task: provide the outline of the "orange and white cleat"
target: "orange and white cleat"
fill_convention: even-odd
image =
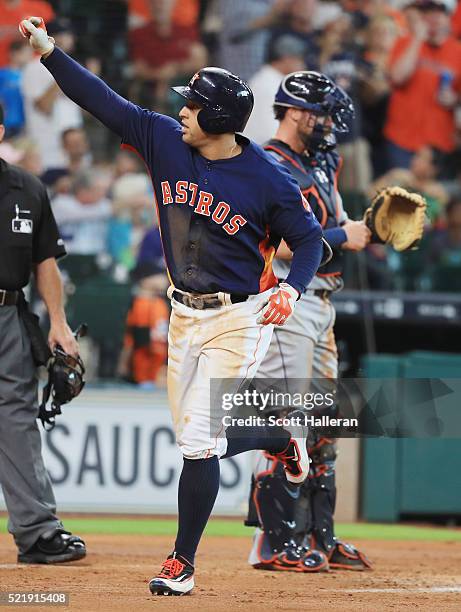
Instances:
[[[178,596],[189,594],[192,590],[194,586],[194,567],[182,556],[172,553],[163,564],[160,573],[155,577],[150,580],[149,585],[150,590],[153,595]]]

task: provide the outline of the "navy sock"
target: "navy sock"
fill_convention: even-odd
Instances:
[[[277,426],[263,426],[245,427],[231,426],[226,429],[226,435],[228,442],[227,453],[221,458],[228,458],[247,451],[256,449],[265,450],[272,454],[280,453],[287,447],[291,437],[289,432],[281,427]]]
[[[184,458],[183,467],[179,482],[178,495],[178,532],[174,550],[193,564],[195,555],[199,542],[208,520],[215,502],[219,488],[220,470],[218,457],[214,456],[208,459],[193,460]]]

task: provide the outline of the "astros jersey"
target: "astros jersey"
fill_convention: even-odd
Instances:
[[[123,141],[125,145],[133,147],[147,163],[153,180],[167,265],[174,285],[179,289],[204,293],[223,291],[234,293],[258,293],[276,285],[276,278],[272,272],[271,263],[273,255],[282,235],[296,244],[302,237],[302,228],[309,232],[315,222],[303,206],[299,188],[291,176],[260,148],[243,137],[236,136],[243,153],[230,159],[210,161],[182,141],[181,125],[173,119],[153,112],[148,112],[130,104]]]
[[[275,285],[277,280],[272,271],[271,260],[282,236],[295,253],[287,282],[302,293],[316,271],[321,251],[321,229],[313,214],[306,208],[298,186],[289,173],[258,146],[243,137],[237,137],[243,151],[230,159],[211,161],[201,156],[198,151],[183,142],[180,124],[172,118],[140,108],[121,97],[57,48],[43,62],[66,94],[122,137],[123,144],[136,150],[146,163],[152,178],[157,204],[165,258],[172,283],[180,290],[201,293],[224,292],[242,294],[257,294]]]

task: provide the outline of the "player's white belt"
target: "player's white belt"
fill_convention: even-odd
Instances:
[[[190,308],[199,310],[208,309],[216,309],[221,307],[243,302],[247,300],[249,296],[240,294],[232,294],[220,292],[209,294],[198,294],[185,292],[174,287],[171,285],[167,292],[168,297],[177,301]]]

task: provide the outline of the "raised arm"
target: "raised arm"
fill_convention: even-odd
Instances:
[[[102,122],[106,126],[123,138],[126,115],[129,106],[129,102],[110,88],[106,83],[75,61],[60,49],[56,47],[47,58],[42,58],[42,63],[50,72],[65,95]]]

